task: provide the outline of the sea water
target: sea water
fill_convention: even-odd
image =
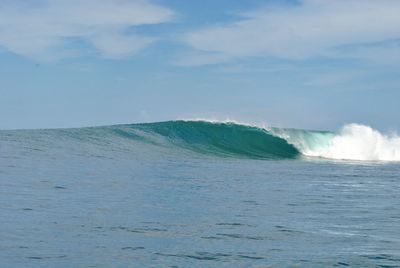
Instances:
[[[308,132],[292,130],[264,129],[234,124],[174,121],[162,123],[74,129],[0,131],[0,267],[346,267],[400,267],[400,165],[396,160],[396,137],[378,136],[391,144],[379,143],[367,159],[392,156],[394,161],[337,160],[305,155],[304,146],[314,152],[332,153],[339,137],[346,138],[349,133]],[[382,146],[392,146],[392,150],[381,155],[377,151]],[[340,152],[350,156],[359,154]]]

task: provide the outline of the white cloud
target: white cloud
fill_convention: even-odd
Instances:
[[[120,34],[103,34],[95,37],[91,38],[91,41],[96,48],[100,51],[103,57],[110,58],[121,58],[130,55],[152,43],[156,40],[155,38],[143,37],[135,35],[131,35],[127,36]]]
[[[178,61],[179,65],[194,65],[211,64],[241,58],[256,56],[262,56],[292,59],[302,59],[317,56],[338,56],[341,52],[335,48],[345,45],[356,45],[373,43],[400,38],[400,0],[305,0],[296,5],[264,8],[265,9],[243,14],[243,20],[223,26],[217,26],[198,30],[185,35],[183,40],[195,50],[193,55],[181,57]],[[198,59],[199,52],[205,55],[210,52],[209,61],[206,56],[203,61]],[[359,57],[365,57],[365,48],[364,53],[360,53]],[[370,51],[375,53],[376,48]]]
[[[181,57],[176,60],[175,60],[174,64],[178,66],[192,66],[201,65],[214,64],[226,61],[230,59],[231,58],[229,55],[217,52],[209,52],[198,51],[189,53],[183,54],[181,54]]]
[[[77,40],[89,43],[103,56],[115,58],[130,55],[136,52],[156,40],[155,38],[125,33],[133,26],[163,23],[172,19],[173,14],[171,10],[152,3],[146,0],[44,0],[24,1],[20,0],[10,1],[4,0],[0,5],[0,45],[13,53],[42,60],[55,59],[66,57],[76,53],[70,46],[72,42]]]
[[[357,45],[332,51],[333,55],[340,55],[347,58],[352,58],[365,59],[376,64],[383,65],[398,65],[400,62],[400,40],[399,39],[395,40],[389,40],[384,42],[374,43],[368,45],[358,46]]]

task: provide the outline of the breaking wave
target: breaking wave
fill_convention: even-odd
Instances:
[[[400,161],[400,137],[396,135],[385,135],[367,126],[355,124],[346,125],[337,133],[322,131],[313,131],[297,129],[275,128],[265,128],[229,122],[187,121],[179,120],[163,122],[71,129],[46,130],[4,131],[0,132],[0,140],[11,138],[15,141],[20,140],[21,144],[28,141],[31,143],[36,141],[36,147],[60,147],[59,143],[63,142],[63,147],[71,146],[70,140],[78,141],[81,143],[97,145],[104,152],[122,149],[126,151],[140,144],[149,144],[175,149],[181,149],[204,154],[227,157],[253,158],[260,159],[287,159],[318,158],[342,160],[377,161]]]
[[[273,128],[263,128],[228,122],[188,121],[171,121],[165,122],[140,125],[167,138],[174,144],[198,151],[206,153],[269,159],[290,158],[298,158],[302,156],[341,160],[378,161],[400,161],[400,137],[396,135],[385,135],[365,125],[351,124],[346,125],[337,133],[322,131],[314,131],[295,129]],[[134,127],[139,125],[131,125]]]
[[[400,161],[400,137],[395,134],[389,135],[385,135],[376,130],[368,126],[356,124],[347,124],[337,134],[316,132],[308,132],[304,135],[286,135],[287,141],[297,147],[303,155],[314,157],[319,157],[331,159],[370,161]]]

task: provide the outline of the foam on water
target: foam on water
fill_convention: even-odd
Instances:
[[[396,135],[385,135],[374,129],[368,126],[356,124],[347,124],[335,135],[328,135],[310,146],[304,146],[299,148],[304,155],[318,157],[322,157],[332,159],[355,160],[366,161],[400,161],[400,137]],[[315,136],[319,134],[311,134]],[[314,137],[317,141],[318,137]]]

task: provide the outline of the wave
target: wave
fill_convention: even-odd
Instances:
[[[235,156],[251,158],[268,159],[292,159],[297,158],[300,154],[299,150],[285,139],[273,134],[267,130],[262,128],[228,122],[186,121],[169,121],[165,122],[130,125],[132,128],[160,135],[170,143],[177,146],[198,152],[222,156]]]
[[[237,156],[267,159],[292,159],[304,157],[314,157],[339,160],[378,161],[400,161],[400,137],[396,135],[385,135],[367,126],[356,124],[347,124],[337,133],[325,131],[314,131],[297,129],[269,128],[246,125],[232,122],[198,121],[169,121],[160,123],[140,124],[141,127],[167,138],[173,144],[199,152],[231,156]],[[135,128],[140,125],[130,125]]]
[[[396,135],[385,135],[368,126],[357,124],[347,124],[337,133],[322,131],[315,131],[296,129],[274,128],[263,128],[230,122],[184,121],[171,121],[162,123],[156,123],[148,125],[151,130],[169,138],[176,144],[192,149],[203,152],[243,156],[255,158],[275,159],[282,158],[299,158],[303,156],[340,160],[379,161],[400,161],[400,137]]]
[[[125,151],[135,147],[138,143],[143,144],[149,144],[176,149],[182,149],[204,154],[219,156],[264,159],[286,159],[319,158],[341,160],[380,161],[400,161],[400,137],[396,135],[385,135],[367,126],[356,124],[345,125],[339,132],[315,131],[296,129],[258,127],[231,122],[189,121],[179,120],[154,123],[148,123],[72,129],[36,131],[29,131],[22,135],[18,134],[22,140],[32,140],[31,135],[38,135],[47,141],[51,140],[56,143],[72,139],[80,142],[94,144],[100,146],[106,146],[103,151],[119,150],[121,147]],[[69,146],[67,142],[64,146]]]

